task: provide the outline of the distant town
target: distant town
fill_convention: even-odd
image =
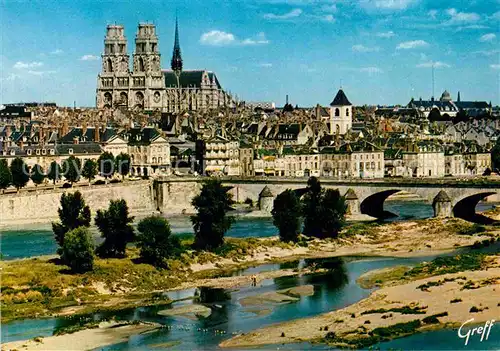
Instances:
[[[120,25],[107,25],[102,56],[102,70],[98,72],[95,108],[62,107],[54,103],[40,102],[3,104],[0,111],[0,158],[7,166],[20,157],[29,169],[37,166],[47,174],[54,162],[61,165],[72,156],[83,164],[89,159],[97,161],[103,153],[128,156],[130,163],[125,176],[133,177],[183,176],[189,174],[197,176],[272,177],[319,177],[337,179],[372,179],[388,177],[418,178],[465,177],[489,176],[500,168],[497,143],[500,135],[500,108],[485,101],[469,101],[458,92],[455,99],[447,90],[438,98],[413,98],[405,106],[360,106],[349,99],[349,92],[340,88],[332,93],[332,101],[323,101],[312,107],[297,106],[287,97],[285,106],[278,107],[272,102],[248,102],[236,98],[224,90],[215,72],[203,70],[184,70],[177,22],[169,70],[162,70],[155,25],[140,23],[137,30],[131,68],[124,28]],[[65,182],[58,178],[53,184]]]

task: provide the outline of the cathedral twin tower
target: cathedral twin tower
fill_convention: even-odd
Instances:
[[[232,106],[233,102],[230,96],[222,90],[215,74],[204,70],[190,71],[184,71],[179,42],[178,26],[176,22],[174,47],[171,63],[172,70],[161,70],[161,58],[155,24],[140,23],[135,38],[135,50],[133,54],[133,67],[130,71],[127,43],[123,25],[108,25],[104,42],[104,49],[101,72],[98,76],[98,83],[96,99],[97,108],[112,108],[121,107],[142,110],[169,112],[190,111],[204,111],[224,106]]]

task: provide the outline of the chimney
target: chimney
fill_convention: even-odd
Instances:
[[[21,137],[21,140],[19,142],[19,146],[21,150],[24,150],[24,142]]]
[[[78,145],[79,143],[79,138],[75,136],[73,139],[73,144]]]
[[[85,136],[87,131],[87,124],[88,123],[84,122],[82,124],[82,136]]]
[[[100,126],[96,125],[94,131],[95,132],[94,139],[95,142],[98,143],[100,142],[100,132],[99,127]]]
[[[63,122],[62,133],[61,137],[67,134],[69,130],[68,125],[67,119],[66,118]]]

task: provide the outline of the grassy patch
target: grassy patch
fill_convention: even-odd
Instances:
[[[369,236],[376,236],[378,232],[378,228],[382,224],[375,222],[369,223],[355,223],[347,225],[340,233],[339,237],[350,237],[358,235]]]
[[[377,270],[371,271],[367,273],[362,275],[357,279],[357,283],[364,289],[370,289],[375,287],[380,286],[387,282],[400,280],[400,279],[405,277],[405,273],[412,269],[411,267],[405,266],[398,266]]]
[[[394,312],[404,314],[426,314],[425,309],[427,309],[427,306],[423,307],[415,306],[417,307],[403,306],[405,307],[401,307],[386,309],[382,308],[378,309],[368,310],[361,313],[361,315],[364,315],[378,313],[383,314],[381,313]]]
[[[479,270],[483,268],[485,256],[484,254],[476,253],[470,253],[454,256],[438,257],[432,261],[420,264],[405,273],[406,276],[413,277],[421,277],[439,275],[453,273],[470,270]]]
[[[439,322],[438,318],[441,317],[448,316],[448,312],[443,312],[441,313],[425,317],[422,321],[423,323],[428,324],[438,324]]]
[[[352,348],[366,348],[381,342],[387,341],[396,338],[414,334],[422,326],[422,322],[419,319],[404,323],[398,323],[392,326],[375,328],[374,330],[364,335],[358,335],[355,337],[341,337],[332,332],[327,333],[323,341],[329,344],[345,346]],[[355,331],[352,333],[356,334],[359,332]]]

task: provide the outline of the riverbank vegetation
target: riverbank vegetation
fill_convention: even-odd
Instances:
[[[345,198],[341,196],[338,190],[328,189],[323,189],[319,180],[315,177],[309,178],[305,192],[301,198],[299,194],[294,191],[289,189],[278,195],[274,202],[272,212],[273,222],[279,230],[281,240],[286,241],[297,241],[299,237],[301,222],[305,223],[302,232],[306,237],[325,238],[337,238],[342,228],[345,224],[345,218],[347,210]]]

